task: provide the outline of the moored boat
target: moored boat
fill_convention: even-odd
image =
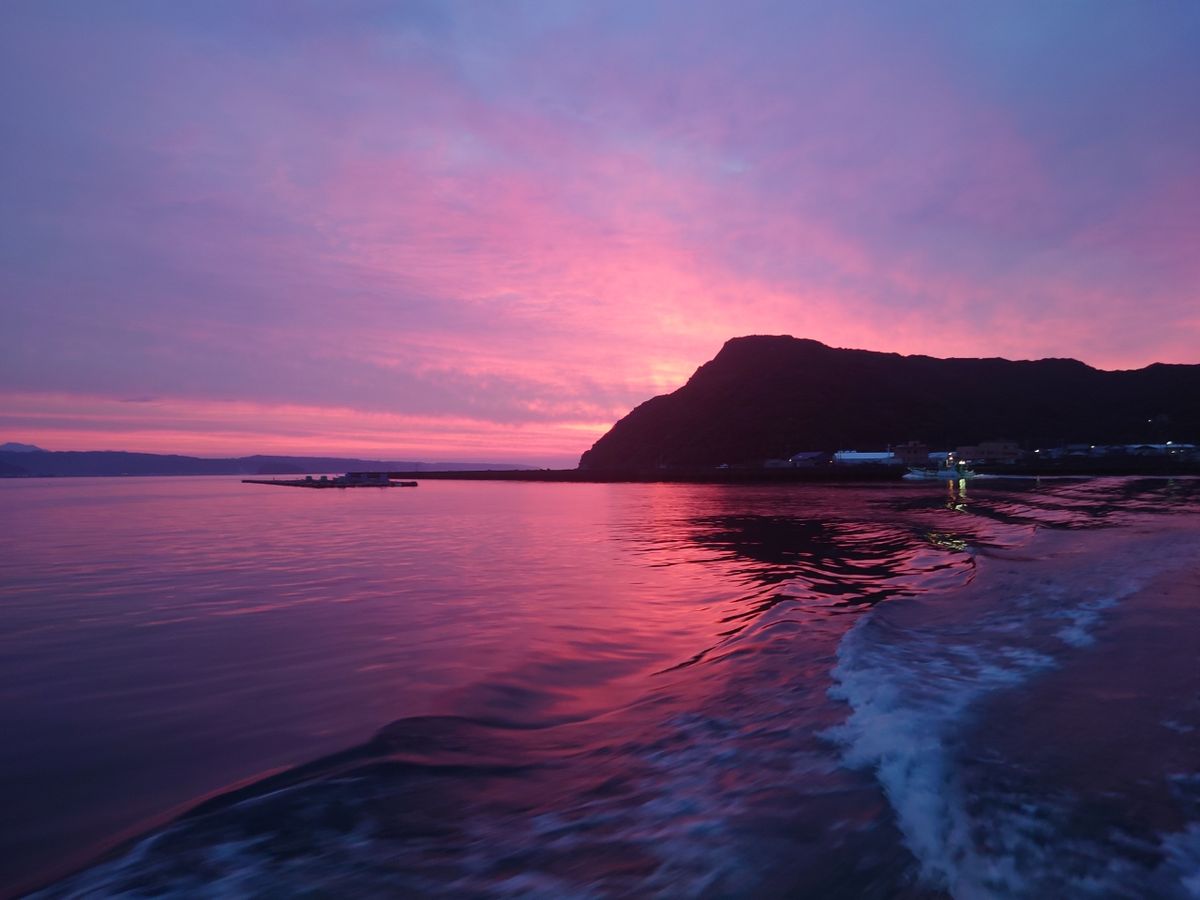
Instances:
[[[929,467],[921,468],[911,467],[903,477],[912,480],[933,480],[954,481],[973,478],[978,473],[961,464],[951,466]]]

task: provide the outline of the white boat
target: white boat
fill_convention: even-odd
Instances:
[[[927,480],[956,481],[975,477],[977,473],[961,464],[957,466],[949,466],[922,468],[910,467],[908,471],[903,477],[912,480]]]

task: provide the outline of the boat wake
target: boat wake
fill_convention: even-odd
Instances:
[[[1044,781],[1038,754],[1015,737],[1007,748],[996,732],[1020,733],[1025,723],[1002,714],[1032,704],[1044,678],[1073,661],[1072,655],[1091,647],[1111,610],[1196,556],[1195,532],[1170,535],[1089,535],[1088,552],[1080,552],[1080,538],[1055,535],[1039,544],[1047,556],[1034,563],[994,557],[980,561],[988,570],[947,604],[915,599],[878,608],[858,622],[840,644],[831,695],[849,704],[850,717],[828,733],[843,749],[845,764],[873,772],[887,797],[907,845],[919,862],[922,883],[957,897],[1195,897],[1200,880],[1200,806],[1192,812],[1191,823],[1180,831],[1157,836],[1111,816],[1100,828],[1085,792],[1063,791],[1060,780]],[[1102,697],[1075,696],[1072,702],[1092,705],[1083,715],[1104,716]],[[1002,698],[1021,698],[1001,706]]]

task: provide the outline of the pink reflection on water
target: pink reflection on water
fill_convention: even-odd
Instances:
[[[737,708],[775,684],[780,716],[802,695],[814,711],[828,682],[828,662],[855,609],[903,590],[921,590],[932,565],[871,508],[888,490],[785,490],[695,485],[574,485],[426,482],[416,491],[288,492],[221,478],[36,480],[0,483],[0,549],[5,557],[3,623],[12,650],[0,659],[5,718],[18,738],[0,748],[0,769],[22,775],[0,824],[5,856],[31,871],[88,853],[98,842],[229,785],[358,744],[386,723],[424,716],[457,716],[491,727],[527,729],[609,722],[596,733],[611,741],[614,728],[634,734],[671,710]],[[561,738],[580,747],[593,746],[589,737]]]

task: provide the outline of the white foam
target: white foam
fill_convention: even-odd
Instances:
[[[1020,647],[1003,647],[986,657],[967,646],[940,646],[919,639],[902,646],[877,644],[869,619],[864,619],[843,641],[834,673],[837,684],[832,695],[851,704],[852,715],[830,735],[844,745],[846,762],[854,767],[873,767],[910,848],[920,864],[922,877],[932,886],[953,891],[956,896],[986,896],[973,888],[1000,881],[1017,888],[1017,872],[1007,860],[986,860],[975,851],[970,825],[947,743],[953,739],[953,727],[982,693],[1017,684],[1032,672],[1052,664],[1046,656]]]
[[[873,769],[926,884],[961,898],[1031,896],[1058,877],[1054,855],[1046,845],[1046,833],[1056,814],[1048,800],[991,811],[986,823],[975,819],[957,767],[957,743],[973,708],[990,693],[1023,685],[1053,666],[1061,656],[1091,644],[1107,610],[1172,564],[1171,550],[1137,541],[1115,553],[1107,541],[1101,554],[1008,566],[1008,570],[938,602],[958,605],[924,623],[920,608],[879,607],[855,625],[840,644],[831,695],[851,706],[847,720],[828,735],[842,745],[844,762],[851,767]],[[1126,884],[1136,877],[1129,863],[1080,846],[1069,853],[1093,871],[1070,882],[1083,896],[1111,896],[1113,884]],[[1193,829],[1171,846],[1181,870],[1190,865],[1200,834]],[[1200,866],[1192,866],[1182,880],[1193,897],[1200,886]]]

